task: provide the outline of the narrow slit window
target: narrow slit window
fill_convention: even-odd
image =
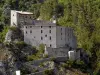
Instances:
[[[43,30],[41,30],[41,33],[43,33]]]
[[[51,41],[51,37],[50,35],[50,39]]]
[[[43,37],[41,37],[41,40],[43,40]]]

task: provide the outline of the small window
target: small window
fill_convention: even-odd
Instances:
[[[47,37],[47,35],[44,36]]]
[[[48,27],[51,28],[51,26]]]
[[[14,17],[14,14],[13,15]]]
[[[30,30],[30,33],[32,33],[32,30]]]
[[[51,41],[51,37],[50,35],[50,39]]]
[[[52,45],[50,43],[50,47],[52,47]]]
[[[41,40],[43,40],[43,37],[41,37]]]
[[[62,27],[61,30],[62,32]]]
[[[42,29],[42,26],[41,27]]]
[[[43,30],[41,30],[41,33],[43,33]]]
[[[32,26],[29,27],[32,28]]]
[[[26,33],[27,35],[27,30]]]
[[[27,26],[26,27],[27,29]]]
[[[61,34],[62,36],[62,33]]]
[[[49,30],[49,33],[51,33],[51,30]]]

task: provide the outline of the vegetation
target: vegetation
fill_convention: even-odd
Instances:
[[[75,31],[75,35],[76,33],[78,43],[78,47],[83,48],[90,56],[90,64],[91,68],[93,71],[95,75],[97,74],[99,75],[100,73],[100,28],[100,13],[99,15],[100,9],[100,0],[45,0],[44,2],[40,2],[40,0],[23,0],[0,0],[0,42],[3,42],[4,40],[5,35],[8,29],[4,26],[9,26],[10,24],[10,10],[13,9],[25,11],[30,11],[34,13],[34,15],[33,15],[35,19],[38,18],[44,19],[45,20],[49,20],[55,15],[58,24],[61,25],[69,27],[72,27]]]
[[[45,70],[43,74],[44,75],[54,75],[54,74],[53,70]]]
[[[8,26],[4,26],[4,30],[3,28],[2,32],[0,32],[0,43],[4,42],[6,34],[8,31],[9,27]]]
[[[29,61],[41,59],[43,58],[44,50],[44,44],[40,44],[40,45],[36,53],[27,57],[28,62]],[[47,57],[47,56],[46,55],[46,57]]]

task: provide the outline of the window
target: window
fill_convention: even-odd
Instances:
[[[52,47],[52,45],[50,43],[50,47]]]
[[[14,17],[14,14],[13,15]]]
[[[41,33],[43,33],[43,30],[41,30]]]
[[[32,30],[30,30],[30,33],[32,33]]]
[[[51,30],[49,30],[49,33],[51,33]]]
[[[51,26],[48,27],[51,28]]]
[[[44,36],[47,37],[47,35]]]
[[[27,29],[27,26],[26,27]]]
[[[26,33],[27,35],[27,30]]]
[[[41,27],[42,29],[42,26]]]
[[[41,37],[41,40],[43,40],[43,37]]]
[[[50,39],[51,41],[51,37],[50,35]]]
[[[29,27],[32,28],[32,26]]]
[[[62,36],[62,33],[61,34]]]
[[[62,27],[61,30],[62,32]]]

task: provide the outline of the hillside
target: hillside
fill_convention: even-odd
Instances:
[[[28,11],[33,12],[34,19],[40,18],[41,19],[45,20],[49,20],[53,18],[53,16],[55,16],[57,21],[57,24],[60,25],[61,25],[74,28],[76,37],[77,37],[78,44],[78,48],[82,48],[89,54],[90,60],[90,66],[89,66],[93,71],[94,75],[100,75],[100,28],[100,13],[99,15],[100,9],[100,0],[44,0],[44,3],[43,0],[10,0],[0,0],[0,43],[2,43],[4,41],[5,35],[8,30],[10,23],[10,10],[17,10]]]

